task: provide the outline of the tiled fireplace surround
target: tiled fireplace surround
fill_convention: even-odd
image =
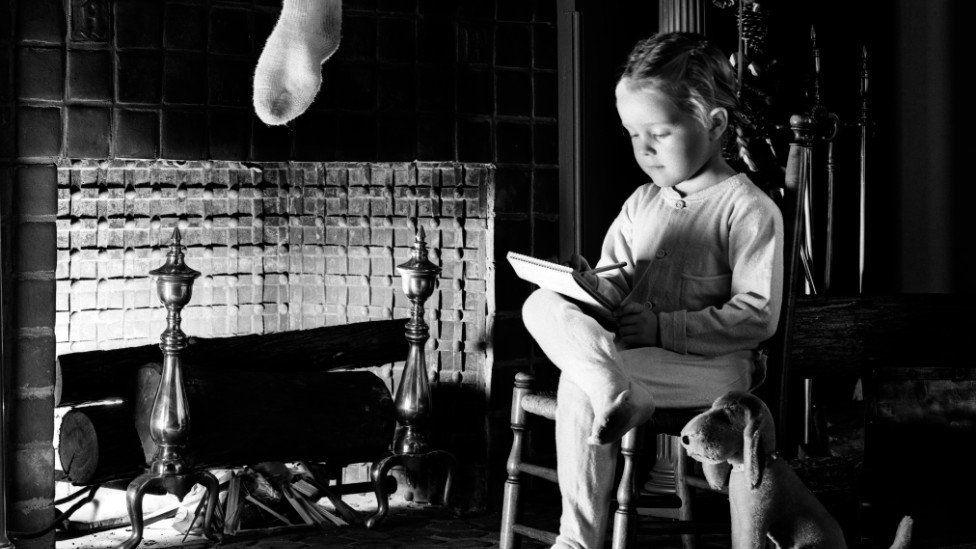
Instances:
[[[209,275],[197,282],[194,311],[188,311],[187,331],[204,337],[300,328],[400,314],[394,267],[416,222],[432,229],[440,262],[448,268],[433,307],[461,309],[464,319],[442,319],[436,328],[439,399],[434,405],[452,444],[470,458],[468,486],[474,489],[473,506],[493,503],[485,477],[502,472],[503,449],[487,442],[504,436],[511,379],[517,369],[531,367],[539,356],[522,329],[517,309],[528,290],[500,260],[508,249],[552,258],[557,250],[554,0],[346,0],[343,46],[325,68],[325,87],[311,110],[284,129],[264,127],[250,112],[250,70],[275,19],[279,0],[0,0],[0,188],[3,192],[6,367],[9,383],[9,528],[22,532],[45,526],[53,517],[52,435],[54,360],[57,352],[155,341],[161,326],[150,311],[145,272],[161,260],[152,251],[167,238],[172,223],[182,221],[188,229],[190,264]],[[494,327],[490,334],[466,327],[467,310],[490,307],[490,283],[479,278],[497,263]],[[440,204],[466,208],[463,215],[424,215],[427,185]],[[494,254],[472,259],[469,250],[486,243],[492,203],[495,211]],[[307,215],[305,208],[338,206],[345,193],[346,215]],[[416,216],[397,214],[398,198],[417,207]],[[50,536],[17,546],[50,546]],[[262,217],[252,215],[260,190]],[[380,367],[376,372],[389,381],[395,372]],[[403,181],[414,195],[397,195]],[[482,216],[468,214],[475,201]]]

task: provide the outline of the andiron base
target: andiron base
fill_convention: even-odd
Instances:
[[[155,473],[147,472],[134,479],[127,488],[126,497],[132,532],[129,538],[118,547],[122,549],[133,549],[139,545],[142,539],[144,531],[144,522],[142,508],[143,497],[149,489],[155,487],[163,489],[176,496],[181,501],[195,484],[201,484],[206,490],[206,508],[203,525],[203,531],[207,538],[213,541],[220,541],[223,537],[218,533],[212,532],[211,524],[214,512],[218,503],[219,485],[215,476],[208,471],[196,471],[186,474],[170,474],[162,475]]]
[[[457,462],[455,457],[449,452],[442,450],[432,450],[424,453],[416,453],[392,454],[373,464],[371,468],[371,477],[377,502],[377,511],[365,521],[365,526],[371,529],[378,525],[385,517],[388,511],[390,494],[387,493],[384,480],[393,467],[400,465],[408,469],[422,467],[424,463],[432,460],[441,461],[446,466],[442,505],[448,505]]]

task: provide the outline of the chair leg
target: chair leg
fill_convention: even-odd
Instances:
[[[668,437],[674,446],[675,464],[675,481],[676,495],[681,499],[681,506],[679,510],[679,520],[684,521],[691,521],[693,517],[691,502],[691,492],[686,480],[687,476],[687,459],[688,457],[684,448],[677,437]],[[682,545],[683,549],[695,549],[697,534],[682,534]]]
[[[523,436],[525,428],[525,412],[522,407],[522,398],[531,393],[531,385],[534,379],[530,374],[518,373],[515,378],[515,386],[513,390],[511,414],[511,426],[513,433],[513,443],[507,463],[507,478],[505,483],[503,499],[502,520],[499,537],[500,549],[514,549],[520,546],[520,539],[513,530],[519,511],[520,479],[520,467],[522,459]]]
[[[612,549],[624,549],[629,546],[633,546],[632,542],[635,537],[636,531],[634,524],[636,517],[636,502],[637,494],[635,461],[637,457],[639,438],[639,428],[634,428],[627,432],[621,440],[620,451],[623,457],[623,465],[620,482],[617,491],[617,507],[614,517],[612,540]]]

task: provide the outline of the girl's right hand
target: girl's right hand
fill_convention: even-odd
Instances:
[[[574,252],[570,257],[567,263],[580,274],[582,278],[589,286],[592,290],[597,290],[599,286],[598,275],[591,273],[592,269],[587,260],[582,256]]]

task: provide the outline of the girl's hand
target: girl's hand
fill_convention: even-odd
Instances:
[[[598,276],[590,272],[592,269],[587,260],[581,255],[575,253],[572,254],[567,263],[571,267],[581,274],[581,276],[591,289],[597,290],[599,286]]]
[[[630,348],[654,346],[658,346],[658,316],[652,312],[651,308],[646,305],[625,301],[613,312],[618,324],[617,334],[626,345]]]

